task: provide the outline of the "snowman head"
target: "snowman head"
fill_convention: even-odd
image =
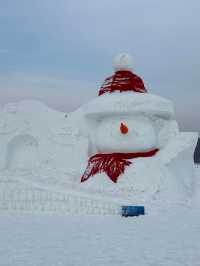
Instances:
[[[131,152],[137,152],[148,151],[152,149],[157,147],[157,138],[156,133],[150,119],[147,117],[139,115],[133,116],[123,115],[121,116],[113,116],[102,118],[99,122],[95,134],[95,141],[97,152],[105,153],[116,152],[122,153]]]

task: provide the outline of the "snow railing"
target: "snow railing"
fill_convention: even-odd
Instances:
[[[66,192],[66,194],[62,193],[55,192],[42,190],[35,190],[31,189],[19,190],[21,189],[16,190],[12,189],[13,190],[6,190],[0,191],[0,210],[17,211],[41,211],[58,212],[74,214],[95,214],[112,215],[116,215],[120,214],[121,206],[114,202],[110,202],[103,200],[91,198],[88,196],[79,196],[70,194]]]

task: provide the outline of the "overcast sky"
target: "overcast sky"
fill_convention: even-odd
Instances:
[[[126,52],[131,53],[135,61],[134,66],[135,73],[142,77],[149,92],[159,94],[173,100],[176,106],[177,118],[183,130],[200,130],[200,0],[171,0],[167,1],[155,0],[78,0],[0,0],[0,104],[31,98],[38,99],[59,110],[66,111],[71,111],[95,96],[99,87],[105,78],[112,73],[112,59],[117,53]]]

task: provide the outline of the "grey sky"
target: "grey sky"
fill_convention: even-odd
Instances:
[[[176,104],[177,116],[182,128],[186,130],[200,130],[200,92],[199,88],[200,80],[199,72],[200,68],[200,20],[199,16],[200,4],[198,0],[194,1],[174,0],[167,1],[155,0],[103,0],[99,1],[91,0],[80,1],[62,0],[57,1],[49,0],[20,0],[16,1],[10,0],[5,1],[0,0],[0,104],[27,98],[33,98],[38,99],[59,110],[70,111],[94,97],[104,78],[112,73],[112,57],[119,52],[129,52],[135,58],[135,72],[141,76],[150,92],[159,94],[173,100]]]

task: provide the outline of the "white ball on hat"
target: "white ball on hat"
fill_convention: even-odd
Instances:
[[[126,53],[122,53],[115,56],[115,57],[113,61],[113,67],[115,71],[120,71],[121,69],[121,71],[125,70],[128,71],[132,71],[133,69],[133,60],[132,56]]]

